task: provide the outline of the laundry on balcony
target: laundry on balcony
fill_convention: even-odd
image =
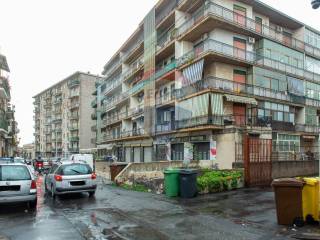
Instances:
[[[239,103],[249,104],[254,105],[258,105],[258,104],[257,100],[253,98],[245,97],[240,96],[232,95],[225,94],[224,96],[225,96],[227,101]]]

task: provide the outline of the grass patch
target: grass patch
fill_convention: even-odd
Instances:
[[[147,189],[144,185],[140,184],[131,184],[133,185],[126,184],[122,184],[118,187],[120,187],[124,189],[133,191],[142,192],[148,192],[148,187]]]

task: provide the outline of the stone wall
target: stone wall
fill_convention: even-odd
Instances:
[[[95,171],[97,175],[104,178],[105,179],[110,180],[111,176],[110,178],[110,166],[109,168],[110,163],[105,161],[96,161],[95,166]]]

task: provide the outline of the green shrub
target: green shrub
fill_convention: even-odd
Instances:
[[[242,177],[242,172],[238,171],[223,171],[213,170],[215,171],[204,169],[202,176],[197,177],[197,184],[199,191],[205,192],[203,191],[215,192],[223,190],[229,190],[230,186],[229,185],[229,181],[231,181],[231,188],[236,188],[238,184],[238,179]]]

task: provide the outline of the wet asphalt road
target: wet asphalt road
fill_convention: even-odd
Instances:
[[[21,240],[88,239],[98,239],[125,240],[129,239],[148,240],[187,239],[242,239],[246,240],[253,239],[267,240],[272,239],[291,239],[290,235],[302,230],[289,227],[281,227],[276,224],[276,215],[274,207],[273,194],[270,190],[247,189],[198,197],[190,200],[168,199],[164,196],[147,193],[142,193],[123,190],[106,184],[100,179],[96,197],[90,198],[84,194],[61,197],[54,200],[45,196],[43,189],[42,178],[38,179],[38,203],[37,210],[33,212],[28,211],[24,205],[16,206],[0,206],[0,240],[7,239]],[[315,232],[319,228],[303,228],[304,231]]]

